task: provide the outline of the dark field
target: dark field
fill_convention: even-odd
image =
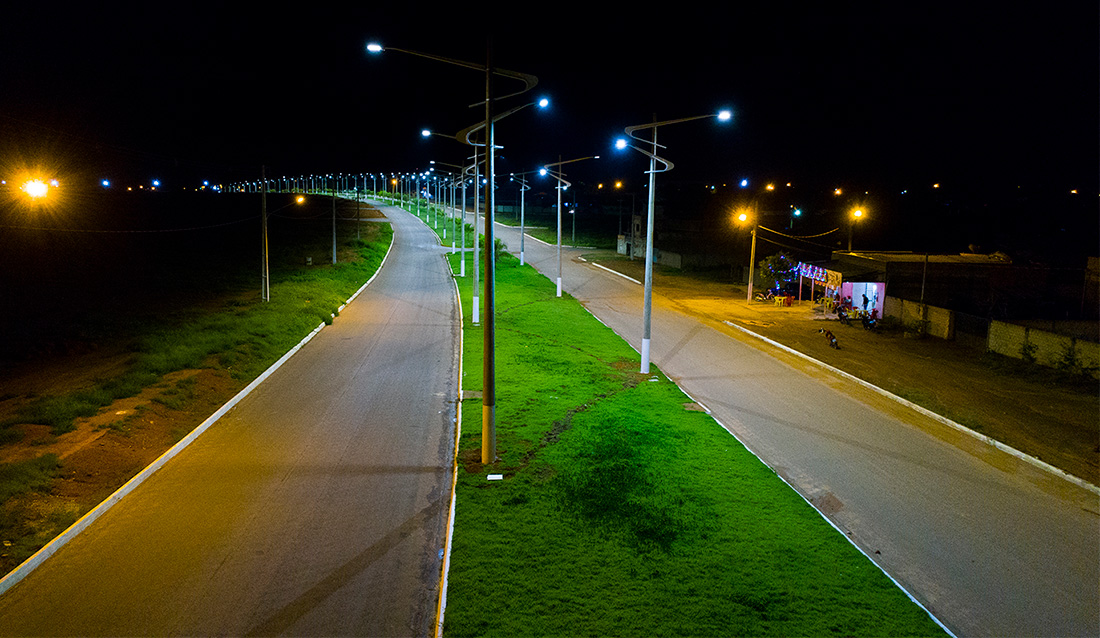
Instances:
[[[129,328],[231,295],[240,295],[245,300],[259,299],[261,264],[261,195],[236,193],[91,191],[78,194],[57,189],[46,204],[27,205],[26,201],[6,196],[0,214],[0,365],[40,356],[72,354],[95,348],[98,342],[124,334]],[[268,194],[270,268],[274,279],[304,265],[307,257],[320,266],[332,262],[333,203],[330,196],[307,195],[304,204],[296,205],[291,194]],[[336,201],[338,250],[346,250],[345,242],[356,237],[356,202]],[[362,217],[379,215],[363,205]]]

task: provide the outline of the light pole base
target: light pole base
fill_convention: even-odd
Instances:
[[[472,320],[474,324],[478,324],[480,316],[479,311],[479,297],[475,295],[472,299]]]
[[[482,447],[481,449],[483,465],[489,465],[496,462],[495,416],[495,405],[491,406],[483,405]]]
[[[642,342],[641,357],[641,365],[640,372],[643,374],[649,374],[650,370],[650,338],[643,338]]]
[[[556,281],[556,296],[561,298],[562,294],[562,280],[559,276]]]

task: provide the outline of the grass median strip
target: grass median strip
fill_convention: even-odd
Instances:
[[[662,374],[639,375],[637,353],[569,297],[556,298],[553,283],[507,254],[497,267],[497,427],[499,462],[487,467],[480,464],[480,399],[464,399],[455,524],[444,631],[446,636],[603,635],[942,635],[937,623],[772,472],[705,413],[690,409],[691,400]],[[482,332],[466,315],[463,389],[481,390]],[[470,309],[470,284],[465,279],[458,284],[465,312]],[[487,481],[487,474],[503,474],[503,480]]]

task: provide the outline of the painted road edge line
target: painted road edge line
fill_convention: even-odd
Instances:
[[[1047,463],[988,436],[977,432],[954,421],[887,391],[873,384],[775,341],[724,319],[724,324],[767,343],[788,353],[813,363],[835,374],[860,385],[953,429],[970,436],[1045,471],[1077,485],[1095,494],[1100,495],[1100,487]]]
[[[457,278],[452,271],[452,279],[454,286],[456,303],[459,310],[459,337],[457,357],[458,371],[454,440],[454,454],[452,470],[451,495],[441,573],[435,635],[438,638],[442,638],[446,605],[447,591],[453,539],[454,525],[457,495],[457,463],[459,443],[461,436],[462,402],[462,373],[464,345],[464,321],[461,304],[461,298]],[[465,253],[461,256],[465,260]]]
[[[822,512],[800,491],[769,464],[750,446],[707,409],[706,413],[718,426],[729,434],[762,464],[767,468],[805,502],[850,544],[863,555],[888,578],[913,602],[919,607],[939,626],[950,636],[954,638],[955,634],[948,629],[938,617],[922,603],[905,587],[877,562],[846,533]],[[660,366],[655,366],[658,375],[663,377],[677,386],[683,394],[697,403],[700,403],[677,382],[660,370]],[[627,339],[601,320],[582,303],[581,305],[588,314],[607,327],[629,346],[633,348]]]
[[[189,445],[279,368],[325,327],[326,323],[322,323],[250,383],[187,435],[73,524],[14,569],[0,579],[0,596],[19,582],[128,494]],[[341,308],[345,307],[353,299],[379,274],[393,246],[393,237],[376,272]]]
[[[596,267],[603,270],[628,280],[636,284],[642,285],[643,283],[631,277],[619,272],[602,265],[596,262],[587,262]]]

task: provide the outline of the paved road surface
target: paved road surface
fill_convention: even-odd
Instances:
[[[951,630],[965,636],[1100,636],[1100,497],[1028,465],[791,356],[766,353],[733,330],[687,315],[657,289],[654,294],[651,359],[843,530]],[[574,259],[584,251],[568,250],[565,257],[563,288],[635,347],[640,349],[642,286]],[[526,238],[525,258],[553,281],[557,275],[556,248]],[[518,231],[498,225],[496,233],[515,253],[519,249]]]
[[[395,229],[395,244],[379,276],[343,313],[242,402],[170,462],[0,599],[0,633],[19,635],[321,635],[420,636],[433,634],[451,482],[459,320],[451,279],[433,235],[414,217],[385,207]]]

